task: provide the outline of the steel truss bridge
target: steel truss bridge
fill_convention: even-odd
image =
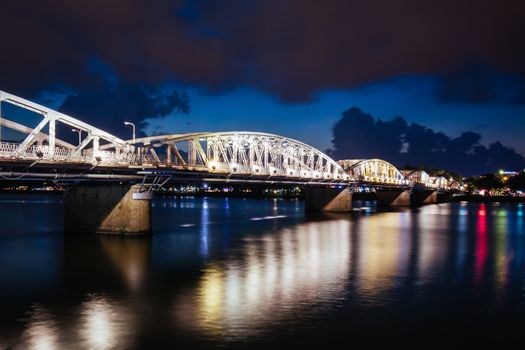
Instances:
[[[324,153],[302,142],[285,137],[266,133],[244,131],[208,132],[162,135],[126,140],[121,139],[105,131],[65,114],[0,90],[0,126],[22,134],[26,137],[20,142],[5,142],[0,139],[0,178],[5,180],[44,179],[59,181],[76,181],[80,180],[107,181],[143,180],[150,175],[158,186],[171,178],[204,181],[329,185],[338,184],[364,184],[397,187],[420,186],[428,188],[449,189],[450,183],[439,178],[415,176],[413,171],[407,177],[390,163],[380,159],[368,159],[335,161]],[[41,116],[40,122],[33,128],[5,118],[2,112],[2,105],[7,103],[35,113]],[[72,128],[80,132],[79,144],[75,145],[61,139],[57,132],[59,124],[66,125],[68,133]]]

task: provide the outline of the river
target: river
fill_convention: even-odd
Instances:
[[[372,202],[356,202],[353,214],[305,216],[302,202],[298,200],[219,198],[157,198],[153,204],[153,235],[149,237],[127,237],[96,235],[66,235],[62,232],[63,212],[62,196],[56,195],[1,195],[0,200],[0,349],[116,349],[139,348],[266,348],[276,345],[318,345],[338,342],[351,336],[476,335],[505,336],[519,334],[525,330],[525,205],[517,203],[450,203],[378,212]]]

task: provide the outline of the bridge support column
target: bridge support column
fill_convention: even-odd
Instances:
[[[452,195],[451,193],[439,193],[438,191],[437,196],[437,201],[438,203],[449,202],[451,201],[453,196]]]
[[[438,203],[438,192],[435,190],[433,190],[418,189],[412,191],[411,201],[413,206],[423,205],[426,204],[434,204]]]
[[[377,202],[378,206],[411,206],[411,197],[410,190],[396,189],[389,189],[387,190],[382,190],[377,192]]]
[[[446,201],[447,197],[451,197],[444,194],[440,194],[437,190],[421,189],[406,190],[398,189],[390,189],[386,190],[377,191],[377,197],[378,205],[383,206],[418,206],[428,204],[434,204]]]
[[[100,233],[130,235],[151,234],[151,196],[137,195],[139,185],[80,185],[67,188],[64,200],[65,215],[64,228],[66,232],[77,233]]]
[[[348,212],[352,211],[352,191],[347,187],[343,189],[326,187],[327,188],[321,188],[317,187],[311,188],[307,187],[304,189],[305,211],[308,212]]]

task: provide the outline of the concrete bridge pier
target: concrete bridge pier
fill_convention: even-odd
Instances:
[[[138,193],[140,185],[121,184],[117,185],[82,185],[67,187],[64,199],[64,231],[72,233],[98,233],[128,235],[142,235],[151,233],[151,193]]]
[[[452,194],[448,192],[441,192],[437,190],[427,189],[419,189],[412,192],[413,199],[414,205],[434,204],[448,202],[452,200]]]
[[[377,206],[411,206],[411,194],[410,190],[404,189],[384,189],[376,192],[377,196]]]
[[[452,193],[446,192],[438,192],[437,195],[437,202],[440,203],[449,202],[451,201],[453,197]]]
[[[309,213],[320,212],[352,212],[352,191],[347,186],[343,189],[339,188],[321,187],[307,187],[303,188],[305,204],[305,212]]]
[[[432,189],[414,189],[410,190],[406,189],[386,189],[377,192],[377,201],[379,206],[418,206],[428,204],[442,203],[451,199],[451,195],[447,193],[440,193],[436,190]]]
[[[435,204],[439,202],[438,199],[438,193],[436,190],[418,189],[417,190],[413,190],[411,194],[411,204],[412,206],[416,206],[428,204]]]

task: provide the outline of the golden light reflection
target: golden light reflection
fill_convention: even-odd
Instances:
[[[201,321],[205,327],[213,328],[219,320],[222,313],[224,294],[224,279],[221,272],[217,269],[211,268],[204,277],[201,283],[198,297],[199,299],[198,308],[199,306],[198,312],[201,317]]]
[[[203,331],[210,335],[244,335],[248,332],[262,331],[264,325],[274,324],[283,318],[292,317],[298,308],[307,308],[324,300],[332,300],[342,297],[350,265],[350,238],[351,223],[347,221],[329,221],[297,226],[293,229],[285,229],[279,233],[272,233],[256,238],[247,239],[245,247],[239,258],[229,260],[220,265],[211,263],[206,269],[199,283],[196,295],[187,292],[184,297],[177,299],[174,308],[176,316],[180,323],[194,330]]]
[[[400,217],[399,213],[386,213],[382,215],[369,217],[360,224],[359,247],[358,262],[359,260],[359,272],[358,287],[369,296],[381,293],[386,289],[392,287],[395,280],[393,277],[405,270],[409,256],[408,254],[400,254],[403,242],[402,239],[407,239],[407,237],[402,237],[399,228],[399,223]]]
[[[420,280],[424,282],[428,282],[433,279],[441,277],[442,271],[436,268],[444,265],[445,260],[448,256],[448,243],[449,235],[446,234],[449,226],[448,222],[442,220],[450,218],[450,206],[446,204],[444,205],[433,205],[422,207],[418,216],[420,219],[416,228],[419,236],[418,245],[418,275]],[[443,234],[439,234],[442,230]]]
[[[30,320],[22,338],[24,341],[24,348],[35,350],[47,350],[58,349],[58,330],[56,324],[47,311],[37,307],[32,313]]]
[[[508,273],[507,268],[508,268],[507,245],[507,237],[508,233],[507,229],[509,226],[508,217],[506,208],[497,209],[497,214],[495,218],[495,232],[493,252],[495,261],[495,267],[494,271],[496,276],[496,285],[499,292],[498,295],[501,297],[508,278]]]
[[[132,239],[120,237],[100,237],[101,246],[103,250],[110,259],[113,266],[115,266],[124,278],[129,288],[133,290],[138,290],[141,286],[148,267],[150,255],[150,243],[149,239],[141,238]]]
[[[131,341],[134,330],[133,324],[130,323],[131,318],[123,307],[102,296],[93,296],[92,298],[81,305],[81,318],[79,328],[79,334],[85,348],[94,349],[112,349],[117,347],[124,348]]]

